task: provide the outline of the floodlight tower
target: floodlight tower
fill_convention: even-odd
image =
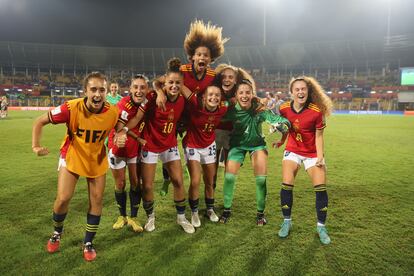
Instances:
[[[387,22],[387,27],[386,42],[388,46],[390,43],[390,31],[391,15],[391,0],[387,0],[388,7]]]
[[[263,6],[262,4],[263,8],[263,46],[266,46],[266,6],[267,0],[262,0],[263,2]]]

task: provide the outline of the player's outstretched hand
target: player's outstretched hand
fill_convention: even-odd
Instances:
[[[40,147],[33,147],[32,150],[37,156],[44,156],[49,154],[49,150],[45,147],[38,146]]]

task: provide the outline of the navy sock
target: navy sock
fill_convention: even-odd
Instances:
[[[131,186],[130,188],[129,195],[130,201],[131,217],[137,217],[138,211],[142,196],[142,192],[140,186],[136,186],[136,187]]]
[[[63,229],[63,223],[66,217],[67,213],[61,214],[56,214],[54,211],[52,220],[53,218],[54,227],[54,231],[61,233],[62,233]]]
[[[125,190],[116,190],[115,188],[115,198],[117,203],[117,207],[119,208],[120,215],[125,217],[126,215],[126,204],[127,196]]]
[[[189,204],[192,211],[193,212],[194,212],[198,211],[199,199],[194,199],[196,200],[189,199]]]
[[[99,227],[100,220],[101,216],[98,216],[87,213],[87,218],[86,231],[85,236],[84,243],[91,242],[91,244],[93,240]]]
[[[325,184],[319,184],[321,185],[314,186],[314,188],[316,196],[316,209],[318,222],[322,224],[325,224],[326,219],[327,215],[328,205],[328,196],[326,186]]]
[[[183,200],[175,201],[173,202],[175,202],[175,206],[176,208],[177,214],[184,214],[185,212],[185,207],[186,209],[185,203],[185,199],[181,199]]]
[[[143,203],[143,207],[148,217],[150,215],[154,212],[154,201],[145,201],[144,199]]]
[[[215,199],[213,198],[205,198],[205,203],[208,210],[210,209],[214,209],[214,207]]]
[[[287,183],[282,183],[280,194],[281,207],[283,215],[285,219],[290,219],[291,215],[291,211],[293,204],[293,185],[285,184]]]

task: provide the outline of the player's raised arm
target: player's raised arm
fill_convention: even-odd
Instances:
[[[184,85],[182,85],[181,90],[182,91],[180,91],[183,96],[187,99],[190,97],[192,93],[190,89]]]
[[[42,136],[42,130],[44,126],[50,123],[49,116],[48,118],[48,113],[45,113],[37,118],[33,124],[32,133],[32,151],[38,156],[42,156],[46,155],[50,152],[49,151],[46,147],[42,147],[40,144],[41,134]]]
[[[164,112],[165,110],[165,104],[167,100],[167,98],[165,94],[162,89],[162,87],[165,81],[165,76],[160,76],[160,77],[154,80],[153,83],[153,88],[155,91],[157,95],[156,102],[157,107],[161,108]]]

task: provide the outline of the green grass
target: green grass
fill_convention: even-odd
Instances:
[[[203,226],[193,235],[185,234],[175,222],[175,211],[170,191],[168,197],[162,198],[156,194],[156,232],[136,235],[127,229],[114,231],[111,227],[118,213],[114,201],[112,176],[108,174],[103,215],[98,233],[95,240],[98,256],[95,262],[87,263],[82,259],[81,244],[83,238],[87,208],[87,196],[85,180],[79,181],[66,222],[60,252],[52,255],[45,252],[44,246],[52,230],[51,211],[56,191],[58,147],[65,131],[65,126],[48,126],[44,129],[42,145],[49,147],[51,154],[43,158],[36,157],[31,151],[31,128],[33,119],[42,112],[11,112],[8,119],[0,120],[1,177],[0,194],[0,274],[20,275],[57,274],[88,274],[187,275],[207,274],[212,275],[286,275],[303,274],[340,275],[344,274],[365,275],[412,275],[414,270],[414,166],[414,117],[384,116],[334,116],[328,119],[328,127],[325,132],[326,156],[328,167],[328,189],[330,204],[327,223],[333,243],[322,247],[315,232],[316,216],[314,208],[315,197],[308,177],[302,170],[298,175],[294,192],[293,223],[294,229],[285,241],[278,238],[277,233],[281,218],[279,207],[279,193],[281,178],[281,150],[270,149],[268,175],[267,225],[261,229],[255,225],[255,186],[250,161],[246,162],[238,177],[232,217],[228,225],[219,225],[202,220]],[[216,195],[217,211],[222,212],[222,168]],[[161,185],[161,174],[158,168],[155,186],[157,191]],[[141,207],[139,217],[144,224],[145,218]],[[267,141],[278,138],[275,133]],[[204,203],[201,199],[201,207],[204,212]]]

